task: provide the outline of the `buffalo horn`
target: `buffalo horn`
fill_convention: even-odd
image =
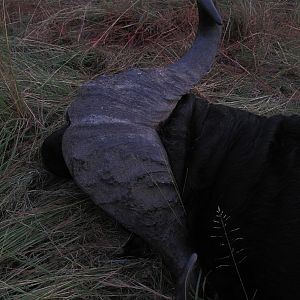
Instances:
[[[199,29],[195,40],[190,50],[178,61],[165,67],[153,69],[133,69],[119,74],[100,76],[82,86],[77,97],[68,109],[70,124],[63,137],[62,148],[65,161],[72,176],[80,188],[88,194],[95,203],[129,230],[140,236],[163,255],[167,264],[179,279],[192,253],[187,244],[187,236],[184,209],[169,165],[167,156],[156,130],[159,124],[167,119],[182,96],[188,92],[210,69],[215,57],[221,33],[221,19],[212,0],[198,0],[199,18]]]

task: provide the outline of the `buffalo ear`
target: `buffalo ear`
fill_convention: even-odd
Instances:
[[[50,136],[48,136],[45,140],[42,145],[41,149],[41,153],[44,166],[46,170],[60,177],[65,178],[72,178],[64,160],[62,150],[62,140],[64,133],[67,128],[67,125],[53,132]]]

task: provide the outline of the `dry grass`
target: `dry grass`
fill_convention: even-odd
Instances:
[[[43,170],[40,160],[39,148],[44,138],[63,122],[64,111],[74,96],[80,83],[100,74],[115,72],[131,67],[145,67],[162,65],[175,60],[187,49],[193,38],[197,18],[193,3],[187,0],[151,0],[147,1],[121,0],[92,1],[74,0],[1,0],[0,11],[0,225],[0,299],[137,299],[167,299],[172,293],[172,284],[170,276],[164,269],[160,259],[148,260],[135,259],[121,260],[116,258],[116,254],[129,235],[113,221],[109,219],[69,182],[58,181]],[[282,113],[300,113],[299,32],[300,10],[297,0],[236,1],[218,0],[224,19],[224,32],[222,44],[214,68],[204,81],[195,88],[195,92],[213,101],[265,114]]]

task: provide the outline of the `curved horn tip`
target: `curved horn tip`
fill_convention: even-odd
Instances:
[[[176,295],[174,300],[184,300],[191,299],[187,297],[187,293],[190,287],[195,288],[196,288],[196,284],[197,278],[195,274],[194,275],[193,270],[196,264],[198,257],[196,253],[193,253],[188,259],[183,271],[182,275],[179,278],[176,289]]]
[[[213,21],[219,25],[222,25],[222,19],[219,12],[216,7],[213,1],[214,0],[197,0],[198,7],[202,10],[207,14],[208,14]]]

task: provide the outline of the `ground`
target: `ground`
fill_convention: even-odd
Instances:
[[[74,97],[80,84],[100,74],[113,73],[132,67],[160,66],[176,60],[188,49],[194,37],[197,18],[194,2],[187,0],[136,0],[108,0],[104,1],[66,0],[2,0],[0,6],[0,247],[0,299],[171,299],[173,283],[159,256],[152,259],[120,259],[117,254],[129,235],[116,222],[110,219],[71,183],[50,176],[42,167],[39,149],[45,137],[64,122],[64,111]],[[224,23],[224,32],[216,62],[212,70],[193,91],[197,94],[205,97],[210,101],[228,105],[267,115],[300,113],[300,9],[298,0],[274,0],[240,1],[218,0]]]

